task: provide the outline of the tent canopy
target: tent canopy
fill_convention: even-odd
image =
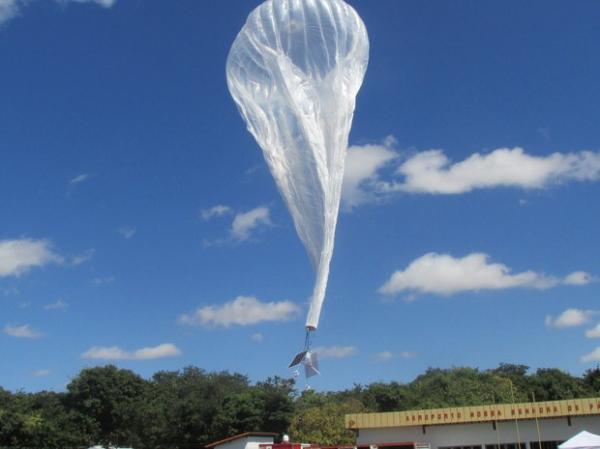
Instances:
[[[560,449],[570,449],[593,448],[600,448],[600,436],[586,431],[582,431],[560,445],[557,447]]]

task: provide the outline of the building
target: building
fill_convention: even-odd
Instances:
[[[274,443],[274,438],[277,434],[255,432],[251,432],[230,437],[205,446],[206,449],[374,449],[368,445],[358,446],[327,446],[329,447],[306,443],[296,443],[290,442],[288,435],[283,435],[283,441],[279,443]],[[424,447],[414,443],[407,442],[388,449],[429,449],[428,447]]]
[[[268,432],[247,432],[238,435],[232,436],[222,440],[209,444],[204,447],[207,449],[259,449],[261,445],[274,445],[274,438],[279,434]]]
[[[391,449],[409,442],[418,442],[433,449],[541,449],[552,449],[583,429],[595,433],[600,433],[600,398],[527,403],[483,405],[474,407],[462,407],[382,413],[348,414],[345,419],[346,428],[356,431],[357,437],[356,446],[384,447]]]

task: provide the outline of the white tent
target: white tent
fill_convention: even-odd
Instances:
[[[559,449],[573,449],[596,448],[600,448],[600,436],[586,431],[582,431],[558,446]]]
[[[102,446],[97,445],[89,448],[90,449],[132,449],[130,448],[115,448],[111,446],[112,447],[105,448]]]

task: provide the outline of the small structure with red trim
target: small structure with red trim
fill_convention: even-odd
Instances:
[[[278,435],[273,433],[253,432],[249,432],[234,436],[206,445],[206,449],[429,449],[429,445],[412,442],[391,443],[377,444],[343,445],[324,446],[315,444],[301,443],[291,443],[288,436],[284,434],[282,443],[275,443],[274,438]]]
[[[276,437],[278,434],[270,432],[248,432],[229,437],[209,444],[204,447],[207,449],[260,449],[261,446],[266,445],[273,445]]]
[[[348,445],[326,446],[322,446],[318,449],[430,449],[429,445],[425,443],[413,442],[398,442],[394,443],[366,444]]]
[[[303,443],[293,443],[289,441],[289,435],[283,435],[282,442],[274,444],[260,444],[258,449],[320,449],[322,448],[318,445]]]

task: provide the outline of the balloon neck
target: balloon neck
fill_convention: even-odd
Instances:
[[[308,325],[306,328],[305,345],[304,350],[308,352],[309,350],[310,352],[311,344],[311,332],[313,332],[317,329]]]

